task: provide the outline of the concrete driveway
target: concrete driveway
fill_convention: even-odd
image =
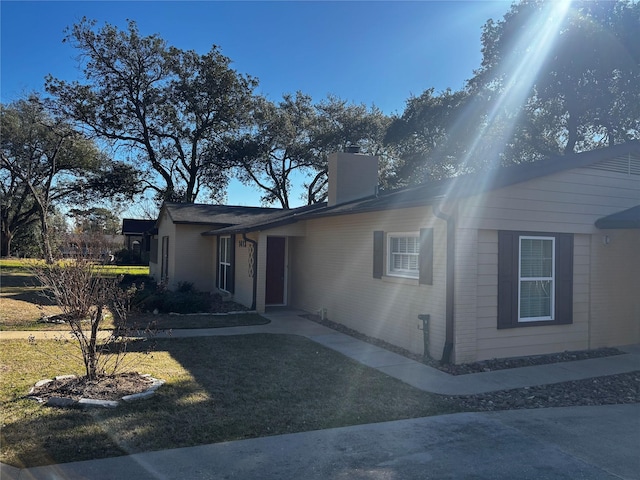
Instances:
[[[591,407],[574,407],[482,413],[466,413],[317,431],[140,454],[122,457],[33,468],[21,471],[2,466],[2,480],[88,479],[97,480],[134,478],[138,480],[164,479],[306,479],[520,479],[542,480],[547,479],[640,479],[640,404]]]

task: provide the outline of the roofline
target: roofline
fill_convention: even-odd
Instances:
[[[205,236],[254,232],[292,224],[302,220],[399,209],[433,205],[449,200],[455,200],[495,190],[572,169],[585,167],[597,162],[627,154],[640,153],[640,141],[634,140],[620,144],[589,151],[556,156],[537,161],[496,168],[491,170],[494,176],[488,177],[488,171],[473,173],[434,181],[390,191],[328,207],[324,204],[309,205],[290,210],[281,210],[288,213],[275,219],[235,225],[231,224],[222,228],[201,233]],[[487,182],[478,180],[485,176],[491,180]],[[193,222],[173,222],[176,223],[197,224]],[[214,225],[206,223],[196,223],[200,225]],[[278,209],[273,209],[275,215]],[[403,196],[410,197],[403,200]]]
[[[223,234],[233,234],[246,233],[288,225],[295,223],[306,218],[306,214],[310,211],[327,207],[325,202],[303,206],[289,210],[282,209],[283,216],[270,221],[268,220],[260,222],[234,225],[230,225],[221,232],[217,230],[202,233],[203,236],[213,236]]]

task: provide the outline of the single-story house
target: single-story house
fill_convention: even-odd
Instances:
[[[165,204],[157,224],[164,254],[156,258],[155,276],[191,281],[203,288],[227,293],[236,301],[261,312],[271,306],[285,306],[313,313],[416,353],[426,353],[435,358],[458,363],[497,358],[640,343],[640,145],[638,141],[617,146],[471,174],[388,192],[377,191],[377,158],[350,152],[330,155],[328,203],[288,210],[258,209],[254,215],[246,215],[246,208]],[[186,223],[178,221],[177,211],[201,213]]]
[[[201,291],[214,291],[220,284],[222,291],[229,291],[234,276],[227,277],[223,268],[223,283],[219,284],[216,274],[221,263],[217,256],[220,250],[217,245],[212,244],[211,238],[202,235],[204,232],[265,218],[274,213],[281,213],[282,209],[236,206],[170,203],[165,201],[155,222],[154,235],[151,242],[150,255],[150,275],[158,282],[173,290],[183,283],[189,283]],[[232,260],[235,250],[229,247],[222,253],[228,264]]]

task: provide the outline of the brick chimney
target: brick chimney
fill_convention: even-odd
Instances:
[[[328,157],[328,207],[374,195],[378,186],[378,156],[360,154],[358,147],[348,147],[346,152],[331,153]]]

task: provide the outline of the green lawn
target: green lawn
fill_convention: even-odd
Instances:
[[[43,261],[25,259],[0,259],[0,330],[68,330],[66,325],[44,324],[39,321],[43,315],[52,316],[61,313],[60,309],[47,298],[42,295],[43,290],[36,280],[31,269],[36,264]],[[126,274],[139,276],[144,279],[149,274],[149,268],[144,266],[129,266],[97,265],[96,268],[105,275],[117,275]],[[108,320],[104,325],[105,329],[114,326]]]
[[[3,416],[0,461],[14,466],[23,467],[107,457],[140,452],[343,426],[441,414],[460,410],[456,405],[444,402],[439,396],[420,391],[302,337],[266,334],[241,336],[159,340],[153,354],[132,353],[128,360],[132,369],[167,381],[153,397],[113,409],[67,410],[42,406],[24,396],[35,382],[45,377],[82,372],[82,365],[77,360],[69,360],[75,345],[42,340],[33,348],[24,341],[3,341],[0,345],[0,399]],[[64,363],[55,361],[55,357],[66,358]]]

